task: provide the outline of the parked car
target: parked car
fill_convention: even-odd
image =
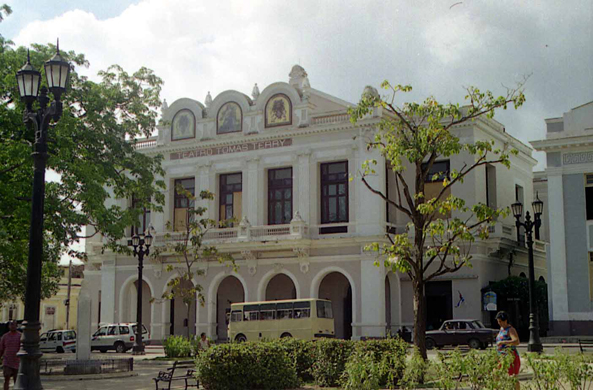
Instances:
[[[91,341],[91,351],[98,350],[101,352],[106,352],[109,350],[114,350],[118,353],[124,353],[133,347],[136,335],[137,323],[118,323],[116,324],[106,324],[101,326],[93,335]],[[150,335],[145,326],[142,325],[143,344],[148,344],[150,339]]]
[[[40,350],[43,352],[52,352],[63,353],[67,351],[71,352],[75,352],[76,344],[76,332],[72,330],[51,330],[44,333],[40,336]]]
[[[483,325],[481,321],[472,319],[457,319],[444,321],[439,330],[426,331],[426,345],[427,349],[438,348],[447,345],[457,346],[458,345],[467,345],[473,349],[484,349],[490,344],[494,345],[494,341],[498,330],[487,328]]]

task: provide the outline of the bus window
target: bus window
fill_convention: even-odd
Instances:
[[[232,311],[231,316],[231,322],[238,322],[242,321],[243,317],[243,312],[241,311]]]
[[[306,318],[310,317],[310,302],[295,302],[294,305],[294,318],[298,319],[301,318]]]
[[[292,319],[293,317],[293,305],[292,301],[287,303],[278,303],[277,305],[277,309],[276,318],[279,319]]]
[[[259,305],[245,305],[243,309],[244,313],[244,321],[257,321],[259,318]]]
[[[261,304],[260,307],[260,320],[272,320],[275,318],[276,304]]]
[[[316,302],[317,308],[317,317],[319,318],[323,318],[332,319],[333,317],[331,302],[323,301],[318,301]]]

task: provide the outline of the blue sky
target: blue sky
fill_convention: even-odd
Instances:
[[[20,32],[20,30],[26,26],[28,22],[35,20],[50,20],[71,10],[78,9],[93,13],[99,19],[105,19],[114,17],[118,15],[130,5],[138,2],[140,0],[2,0],[0,3],[10,5],[14,13],[10,17],[6,18],[0,26],[0,31],[5,37],[12,38]]]

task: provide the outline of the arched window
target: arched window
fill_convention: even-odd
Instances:
[[[292,105],[290,100],[285,94],[276,94],[270,98],[266,104],[265,111],[265,127],[271,127],[288,125],[292,124]]]
[[[242,111],[240,106],[235,102],[228,102],[223,104],[219,110],[217,116],[217,134],[223,134],[237,132],[242,132]]]
[[[196,121],[193,112],[188,109],[182,109],[176,113],[172,121],[171,128],[171,140],[174,141],[195,138]]]
[[[540,276],[538,280],[541,282],[545,282],[544,283],[546,282],[544,277],[542,276]]]
[[[519,276],[522,278],[527,278],[526,274],[523,272],[521,272]]]

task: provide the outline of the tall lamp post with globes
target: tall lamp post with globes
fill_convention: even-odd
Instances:
[[[152,243],[153,238],[148,228],[145,235],[140,235],[136,234],[132,237],[133,255],[138,257],[138,272],[137,295],[137,325],[135,341],[133,347],[133,355],[145,355],[145,350],[142,338],[142,332],[143,328],[142,319],[142,299],[143,267],[143,262],[144,256],[149,254],[149,249]]]
[[[41,87],[41,73],[34,69],[30,62],[29,52],[25,64],[16,74],[18,89],[21,99],[27,105],[23,114],[23,120],[26,126],[34,129],[35,139],[33,148],[34,172],[32,199],[32,206],[25,300],[24,328],[19,354],[20,364],[16,383],[14,388],[20,390],[33,390],[42,389],[39,372],[40,368],[39,332],[41,327],[39,320],[43,246],[43,228],[45,185],[45,170],[48,157],[47,144],[48,129],[51,121],[57,122],[62,114],[63,107],[60,97],[66,90],[71,65],[60,55],[58,42],[55,55],[44,64],[47,83],[47,87]],[[48,87],[55,99],[51,104],[48,95]],[[39,104],[39,108],[34,110],[33,105],[36,100]]]
[[[526,242],[528,247],[529,267],[529,331],[530,335],[529,339],[528,348],[528,352],[542,352],[543,348],[540,339],[537,313],[537,309],[535,305],[535,274],[534,270],[533,235],[533,230],[535,227],[536,238],[539,238],[539,229],[541,225],[541,215],[543,211],[543,203],[539,198],[536,194],[536,199],[532,204],[534,219],[532,222],[529,211],[526,211],[524,223],[520,220],[523,214],[523,207],[522,203],[518,201],[511,205],[513,214],[516,219],[517,237],[517,241],[520,242],[519,237],[520,226],[524,226],[526,234]]]

